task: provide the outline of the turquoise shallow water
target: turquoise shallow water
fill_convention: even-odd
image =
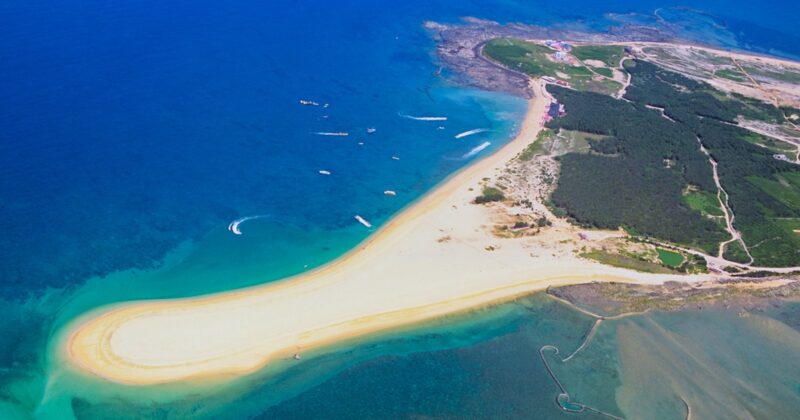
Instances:
[[[555,404],[559,389],[545,369],[537,350],[547,345],[558,347],[559,353],[544,351],[547,362],[574,402],[624,418],[661,419],[684,418],[687,402],[701,418],[733,417],[744,412],[756,418],[789,418],[800,406],[800,373],[792,355],[800,350],[797,303],[777,303],[742,316],[740,309],[712,309],[642,315],[603,323],[592,340],[566,363],[562,360],[581,345],[594,320],[539,293],[524,299],[434,321],[421,325],[360,338],[304,354],[302,361],[284,360],[256,374],[226,382],[171,385],[143,388],[99,383],[69,371],[50,372],[52,395],[40,415],[56,416],[69,409],[79,418],[257,418],[261,419],[350,418],[553,418],[567,415]],[[579,415],[589,418],[606,418],[587,410]]]
[[[228,385],[215,384],[138,388],[111,385],[71,372],[56,355],[62,328],[81,314],[118,301],[197,295],[259,284],[292,275],[328,262],[358,245],[371,231],[352,220],[359,213],[378,226],[459,168],[501,146],[514,132],[525,106],[521,99],[459,87],[438,76],[432,41],[421,25],[425,19],[453,22],[465,15],[600,31],[622,22],[665,25],[679,34],[722,45],[797,57],[800,41],[789,2],[766,3],[756,11],[724,2],[701,2],[709,14],[651,1],[608,4],[580,1],[561,4],[507,1],[359,2],[339,4],[299,1],[279,6],[258,3],[152,2],[121,4],[67,1],[34,3],[14,0],[0,4],[0,153],[0,275],[0,418],[60,418],[228,416],[305,417],[408,417],[418,413],[443,417],[528,417],[525,413],[557,414],[549,383],[535,357],[539,343],[557,342],[568,348],[585,327],[586,320],[535,299],[503,306],[462,319],[340,345],[296,366],[279,366]],[[604,388],[603,395],[585,394],[610,410],[620,410],[613,398],[615,344],[612,340],[587,368],[599,373],[581,382]],[[265,214],[240,226],[244,235],[234,236],[225,228],[233,219]],[[398,115],[448,116],[446,123],[412,121]],[[488,132],[456,141],[453,134],[475,128],[490,128]],[[463,155],[486,140],[493,145],[470,160]],[[319,137],[315,131],[349,131],[349,137]],[[300,98],[331,104],[328,108],[299,106]],[[391,199],[381,194],[386,188],[399,192]],[[319,175],[320,168],[333,172],[328,178]]]

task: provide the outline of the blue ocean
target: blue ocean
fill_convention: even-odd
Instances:
[[[581,338],[588,321],[535,297],[468,316],[366,339],[321,352],[310,362],[280,373],[266,372],[219,389],[130,388],[65,373],[53,356],[51,338],[68,322],[90,310],[119,301],[198,295],[260,284],[317,267],[349,251],[391,217],[458,170],[497,149],[514,136],[526,106],[525,99],[459,85],[440,65],[426,21],[456,23],[466,16],[601,32],[622,23],[665,26],[685,39],[790,58],[800,57],[800,10],[795,2],[777,1],[752,6],[751,2],[712,1],[675,3],[652,1],[380,1],[322,2],[303,0],[280,2],[140,1],[130,2],[7,0],[0,5],[0,294],[0,418],[412,418],[512,418],[563,415],[552,403],[551,384],[536,357],[536,343],[559,339],[567,345]],[[456,140],[454,134],[479,127],[488,131]],[[486,141],[491,146],[474,155],[468,152]],[[355,214],[372,223],[371,229],[355,221]]]

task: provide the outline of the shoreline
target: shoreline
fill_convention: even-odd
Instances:
[[[393,328],[512,299],[551,286],[584,283],[592,281],[613,281],[652,284],[669,280],[688,281],[705,279],[709,276],[656,275],[615,268],[577,258],[568,247],[557,243],[573,236],[577,230],[564,227],[536,238],[496,239],[483,224],[491,222],[491,208],[470,204],[477,192],[472,190],[483,178],[491,177],[536,138],[547,97],[542,83],[537,81],[532,86],[537,95],[530,101],[525,118],[516,137],[494,153],[457,172],[428,193],[399,212],[369,238],[333,262],[309,272],[261,286],[187,299],[121,303],[69,330],[65,351],[67,361],[84,371],[115,382],[142,385],[253,373],[276,359],[376,331]],[[497,250],[487,248],[498,241],[502,244]]]
[[[606,43],[610,45],[637,45],[645,47],[679,47],[692,48],[718,54],[724,54],[738,58],[767,62],[776,65],[787,65],[800,68],[800,59],[796,59],[759,52],[732,48],[726,48],[722,46],[717,46],[695,42],[683,40],[676,42],[642,41],[633,41],[627,42],[617,41]],[[582,44],[582,42],[578,42],[575,44]]]
[[[737,59],[746,59],[772,66],[788,66],[800,70],[800,57],[775,55],[765,51],[756,51],[734,46],[716,45],[696,39],[688,39],[663,31],[641,31],[636,28],[630,28],[623,32],[587,32],[555,29],[551,27],[546,27],[516,23],[501,23],[489,20],[473,18],[467,18],[461,23],[440,23],[433,21],[426,21],[425,26],[432,34],[437,43],[437,55],[449,67],[462,76],[465,82],[483,90],[508,92],[518,96],[530,98],[530,91],[520,75],[496,68],[492,63],[486,63],[479,51],[482,44],[489,40],[497,38],[515,38],[531,42],[541,42],[547,39],[562,39],[574,45],[620,45],[644,47],[676,47],[691,48]],[[504,73],[511,77],[500,77]]]

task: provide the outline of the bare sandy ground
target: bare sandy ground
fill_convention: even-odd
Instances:
[[[800,62],[750,53],[722,50],[709,47],[694,45],[651,42],[633,42],[622,45],[630,45],[638,48],[653,47],[660,47],[678,54],[686,59],[690,59],[694,52],[703,52],[718,57],[729,58],[738,69],[744,72],[745,67],[761,68],[768,71],[778,73],[786,71],[800,72]],[[737,82],[720,77],[712,77],[703,79],[716,88],[726,92],[735,92],[779,105],[800,106],[800,85],[771,78],[767,80],[762,77],[754,76],[762,81],[755,80],[751,74],[747,73],[749,81],[744,83]],[[667,67],[675,67],[669,63],[660,60],[658,61]]]
[[[400,214],[353,252],[318,270],[263,286],[199,298],[125,303],[74,327],[64,350],[69,361],[84,370],[121,383],[150,384],[252,372],[277,359],[292,357],[293,353],[356,336],[506,300],[551,286],[596,281],[659,283],[667,280],[696,281],[709,278],[647,274],[602,265],[575,257],[573,250],[579,232],[562,221],[535,237],[500,239],[491,235],[491,220],[498,207],[471,205],[482,179],[496,177],[504,165],[535,139],[548,99],[542,85],[536,82],[533,99],[518,137],[496,153],[462,171]]]

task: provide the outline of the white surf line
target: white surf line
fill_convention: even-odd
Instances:
[[[322,136],[349,136],[349,132],[313,132],[313,134],[314,134]]]
[[[454,138],[458,139],[484,132],[489,131],[489,129],[483,128],[476,128],[478,129],[474,129],[463,132],[455,135]]]
[[[491,143],[487,141],[486,141],[470,150],[470,151],[462,156],[462,159],[467,159],[472,157],[476,155],[491,145]]]
[[[232,232],[233,234],[238,235],[243,235],[240,229],[240,225],[245,222],[251,220],[261,218],[268,217],[268,215],[256,215],[254,216],[248,216],[237,219],[231,222],[228,226],[228,230]]]
[[[403,118],[405,118],[420,121],[445,121],[449,118],[445,117],[439,116],[415,116],[399,113],[398,115]]]
[[[357,221],[363,225],[368,228],[372,228],[372,224],[365,219],[361,216],[359,215],[355,215],[354,217]]]

